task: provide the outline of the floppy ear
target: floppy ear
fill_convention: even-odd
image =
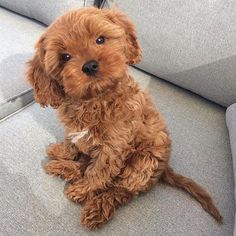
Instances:
[[[128,17],[127,15],[114,9],[110,9],[112,10],[108,10],[108,18],[114,23],[118,25],[124,29],[125,33],[125,39],[126,43],[125,52],[127,60],[127,64],[130,64],[128,65],[139,63],[141,60],[142,55],[142,51],[137,39],[135,26],[134,25]]]
[[[52,78],[48,75],[47,74],[45,70],[44,60],[45,54],[45,45],[44,47],[45,41],[45,34],[43,34],[37,43],[35,47],[36,49],[35,55],[34,55],[33,59],[28,62],[26,76],[29,83],[30,83],[34,90],[34,95],[35,99],[40,105],[44,107],[49,105],[55,108],[57,108],[62,103],[64,95],[65,95],[63,89],[56,80]]]

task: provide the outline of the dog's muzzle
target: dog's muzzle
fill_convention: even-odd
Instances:
[[[85,74],[89,76],[93,76],[98,72],[99,66],[97,61],[93,60],[87,62],[83,65],[82,70]]]

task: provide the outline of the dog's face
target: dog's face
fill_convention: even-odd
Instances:
[[[127,65],[139,62],[141,58],[141,51],[136,38],[134,27],[125,14],[108,9],[104,10],[93,8],[86,8],[79,10],[70,12],[66,14],[53,23],[41,37],[36,46],[36,52],[34,58],[30,61],[27,76],[29,81],[34,88],[36,100],[44,106],[50,105],[56,107],[61,104],[65,95],[82,98],[82,97],[93,96],[113,87],[117,84],[124,75],[127,69]]]

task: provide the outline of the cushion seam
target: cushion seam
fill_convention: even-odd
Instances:
[[[0,107],[1,106],[7,103],[11,102],[15,100],[23,95],[24,95],[32,91],[34,89],[30,88],[26,90],[25,90],[22,92],[18,94],[7,99],[0,103]]]

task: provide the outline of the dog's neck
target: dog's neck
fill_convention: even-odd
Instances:
[[[60,106],[58,110],[61,121],[65,124],[66,128],[71,132],[76,132],[85,129],[91,130],[100,123],[99,127],[103,127],[101,125],[102,120],[111,120],[115,121],[119,115],[120,109],[123,110],[122,106],[128,101],[136,94],[140,91],[138,84],[134,82],[133,78],[127,73],[125,79],[120,80],[114,88],[96,96],[87,99],[67,98],[64,103]]]

